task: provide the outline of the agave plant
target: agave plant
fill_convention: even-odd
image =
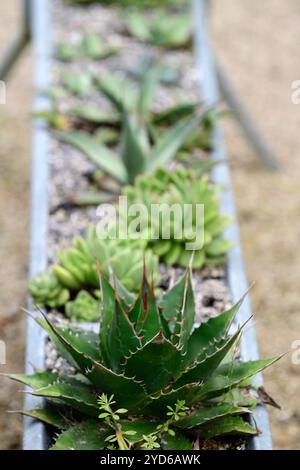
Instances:
[[[161,112],[153,112],[152,107],[158,83],[161,82],[169,84],[169,77],[177,72],[175,69],[168,67],[164,64],[155,62],[152,57],[147,57],[137,68],[128,70],[128,74],[134,77],[134,81],[128,79],[123,75],[108,72],[101,78],[90,75],[89,80],[93,79],[93,84],[109,101],[113,108],[113,111],[104,111],[100,108],[92,105],[87,104],[74,106],[60,115],[68,120],[69,124],[77,124],[72,122],[73,118],[90,124],[95,126],[104,125],[118,127],[121,125],[123,111],[138,113],[144,121],[162,124],[167,123],[170,119],[175,120],[192,115],[197,106],[189,103],[184,103]],[[68,71],[71,80],[64,80],[64,70],[61,77],[63,83],[72,93],[78,86],[78,82],[86,81],[86,72],[76,73]],[[55,88],[47,91],[47,95],[54,99],[56,107],[52,112],[59,112],[56,108],[62,94],[63,98],[65,94],[63,89],[58,90]]]
[[[152,106],[155,96],[157,84],[161,77],[161,66],[156,64],[146,69],[139,78],[137,87],[133,82],[117,75],[107,74],[104,78],[95,80],[96,86],[108,99],[114,110],[105,111],[93,105],[79,105],[72,108],[66,113],[60,113],[58,104],[54,103],[52,111],[38,113],[37,116],[46,119],[56,131],[56,137],[61,141],[77,148],[82,152],[102,170],[117,181],[121,185],[128,183],[133,183],[136,175],[148,171],[153,159],[157,165],[163,165],[176,157],[180,157],[180,151],[187,152],[195,148],[207,150],[211,149],[211,136],[217,113],[213,110],[207,110],[201,113],[198,105],[191,103],[182,103],[159,112],[152,112]],[[91,80],[91,75],[87,72],[76,74],[67,71],[64,75],[64,81],[73,93],[84,96],[90,91],[92,85]],[[111,149],[112,144],[116,149]]]
[[[108,57],[117,53],[117,49],[108,48],[103,42],[101,38],[98,34],[90,33],[92,34],[83,35],[79,43],[80,44],[66,43],[60,43],[58,46],[56,55],[58,59],[67,62],[83,59],[87,58],[95,60],[99,60],[104,59]]]
[[[141,239],[137,240],[103,239],[99,238],[94,227],[90,227],[87,238],[77,237],[73,240],[73,245],[70,249],[62,250],[57,254],[58,264],[52,266],[50,271],[35,278],[30,283],[29,290],[37,305],[53,308],[59,308],[66,304],[68,300],[83,289],[88,289],[93,295],[93,299],[98,296],[99,280],[97,262],[102,264],[104,272],[108,276],[113,271],[127,289],[134,292],[138,290],[139,282],[143,269],[144,260],[149,265],[149,272],[155,272],[158,264],[158,257],[146,248],[146,241]],[[92,314],[84,313],[84,308],[90,310],[91,306],[86,294],[81,293],[80,297],[66,306],[66,315],[78,321],[86,321],[87,316],[91,319]],[[159,277],[154,276],[156,283]],[[95,312],[94,304],[91,312]]]
[[[123,192],[127,197],[128,207],[134,204],[143,204],[147,209],[147,222],[146,229],[150,235],[145,235],[153,251],[168,265],[178,265],[188,267],[191,254],[192,246],[186,247],[187,242],[195,245],[195,254],[192,268],[197,269],[209,264],[224,264],[227,251],[232,247],[232,242],[223,238],[223,232],[231,223],[231,218],[220,214],[218,195],[219,188],[210,183],[208,176],[199,177],[197,171],[180,166],[171,172],[159,167],[153,176],[145,175],[137,178],[135,186],[126,187]],[[190,217],[174,218],[171,213],[166,213],[162,223],[160,217],[150,217],[155,204],[164,209],[165,206],[171,209],[177,205],[181,210],[181,215],[186,214],[187,207],[190,211]],[[197,210],[199,204],[204,205],[204,225],[200,225]],[[200,240],[200,229],[204,234],[203,246],[197,247],[195,243]],[[141,214],[139,222],[144,224],[144,214]],[[133,219],[129,217],[129,226]]]
[[[11,375],[13,379],[33,388],[33,395],[47,399],[47,407],[22,412],[57,428],[58,434],[52,449],[96,450],[109,448],[132,449],[164,449],[181,450],[192,449],[195,441],[226,435],[252,436],[259,432],[244,419],[258,403],[258,399],[250,393],[250,379],[257,373],[273,363],[276,359],[243,362],[237,359],[235,354],[242,333],[243,325],[229,335],[229,328],[243,300],[221,315],[195,328],[195,308],[190,269],[179,282],[158,301],[144,274],[140,293],[136,298],[117,282],[112,286],[102,271],[100,275],[101,293],[101,316],[99,334],[55,325],[46,316],[39,322],[48,333],[61,354],[77,370],[75,375],[67,375],[50,372],[36,372],[32,375]]]
[[[144,126],[134,117],[124,112],[123,117],[123,127],[121,141],[121,158],[119,158],[118,152],[111,150],[106,146],[101,144],[98,140],[84,132],[76,131],[56,132],[57,138],[61,141],[77,148],[81,151],[102,170],[107,174],[112,177],[121,185],[133,183],[136,176],[143,173],[152,172],[158,167],[166,164],[176,157],[178,152],[195,132],[203,118],[203,113],[199,116],[182,120],[168,130],[164,132],[161,138],[153,145],[149,142],[147,132]]]
[[[157,12],[151,16],[147,16],[140,12],[135,11],[128,14],[126,20],[127,28],[130,33],[141,41],[168,48],[178,48],[187,46],[191,42],[192,32],[192,19],[190,14],[172,14],[160,12]]]

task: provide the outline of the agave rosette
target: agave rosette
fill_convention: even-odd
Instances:
[[[33,394],[46,400],[48,404],[45,408],[23,411],[27,415],[41,420],[59,430],[52,449],[105,449],[109,445],[107,439],[112,432],[99,417],[99,406],[98,399],[101,394],[113,395],[117,406],[122,408],[122,418],[120,423],[131,448],[138,449],[146,436],[155,433],[159,425],[165,421],[167,411],[181,400],[189,411],[172,424],[172,433],[159,433],[159,447],[166,449],[191,449],[197,436],[203,439],[226,435],[252,436],[259,432],[244,419],[259,402],[249,391],[249,379],[277,359],[242,362],[234,356],[244,327],[238,327],[230,334],[229,329],[241,304],[242,300],[227,311],[195,328],[195,308],[190,269],[179,282],[160,299],[156,298],[144,274],[140,293],[137,297],[129,293],[117,280],[113,287],[105,275],[101,272],[101,316],[99,333],[58,326],[45,317],[40,323],[46,330],[62,355],[76,370],[76,374],[72,376],[50,372],[38,372],[28,376],[13,374],[12,378],[33,388]]]

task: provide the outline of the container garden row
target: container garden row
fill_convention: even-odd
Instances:
[[[244,337],[243,330],[251,315],[249,300],[242,297],[247,290],[230,190],[221,195],[216,182],[228,186],[228,166],[216,160],[223,159],[220,134],[216,126],[216,112],[199,106],[197,62],[192,51],[193,28],[189,10],[168,5],[154,14],[139,8],[123,12],[105,2],[80,6],[57,0],[50,4],[44,0],[35,3],[34,22],[37,86],[44,91],[36,103],[37,114],[48,121],[51,133],[36,122],[34,132],[33,205],[30,291],[34,302],[41,307],[28,322],[26,376],[12,377],[33,389],[25,401],[24,449],[137,449],[270,448],[268,421],[258,388],[261,383],[259,373],[277,359],[259,360],[251,319]],[[159,230],[157,239],[146,235],[140,240],[99,239],[98,221],[103,224],[104,203],[117,203],[119,195],[127,197],[128,204],[141,204],[149,209],[154,204],[205,205],[204,244],[202,249],[186,250],[186,242],[196,242],[196,235],[177,240],[174,225],[169,220],[169,240],[164,240]],[[196,54],[202,65],[202,98],[208,102],[206,82],[212,72],[208,43],[201,52],[205,30],[200,2],[195,2],[194,10],[200,21],[196,28]],[[190,235],[195,226],[195,213],[193,209]]]

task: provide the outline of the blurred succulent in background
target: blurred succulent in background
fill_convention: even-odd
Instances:
[[[70,62],[74,60],[89,59],[97,60],[101,60],[106,58],[117,53],[117,50],[106,46],[99,35],[94,33],[90,34],[83,35],[80,42],[75,44],[71,43],[65,43],[63,42],[58,45],[56,55],[57,58],[65,62]]]
[[[147,209],[147,219],[151,225],[146,226],[149,231],[148,241],[154,252],[168,265],[179,265],[185,267],[189,265],[192,251],[186,250],[186,243],[195,243],[199,234],[194,232],[197,228],[196,211],[197,204],[204,204],[204,226],[199,227],[204,233],[204,247],[196,250],[193,261],[193,268],[196,269],[209,264],[223,264],[225,260],[225,255],[232,246],[232,243],[223,237],[223,232],[231,223],[231,218],[225,216],[220,213],[218,196],[219,188],[211,184],[207,176],[199,177],[197,171],[179,166],[171,172],[159,167],[152,176],[147,175],[137,178],[135,185],[124,189],[124,193],[128,199],[128,207],[133,204],[143,204]],[[183,226],[186,222],[183,218],[179,220],[172,218],[172,212],[163,219],[153,220],[149,215],[154,204],[161,206],[165,205],[170,209],[177,203],[182,210],[180,214],[184,214],[185,206],[191,210],[189,222],[189,227]],[[153,229],[158,235],[158,241],[152,238]],[[168,234],[168,239],[164,239],[163,231]],[[177,239],[176,233],[180,233],[180,237]],[[157,228],[152,224],[158,224]]]
[[[204,117],[202,114],[191,118],[182,119],[175,125],[163,133],[153,145],[149,140],[147,130],[135,117],[124,112],[121,139],[121,158],[119,158],[118,152],[114,151],[106,146],[99,143],[99,140],[83,132],[76,131],[56,132],[57,138],[61,141],[69,144],[77,148],[81,151],[102,170],[108,175],[115,179],[121,185],[134,183],[136,176],[145,173],[151,173],[158,167],[165,165],[175,158],[179,151],[193,134],[199,126]]]
[[[126,17],[126,23],[128,31],[142,42],[147,42],[159,46],[169,48],[176,48],[185,47],[189,45],[191,41],[193,28],[192,25],[192,16],[188,13],[172,14],[172,15],[162,12],[156,12],[151,15],[146,15],[140,12],[135,11],[130,13]]]
[[[85,331],[72,327],[60,327],[50,321],[46,316],[39,322],[48,333],[61,354],[76,370],[76,375],[67,375],[50,372],[37,372],[32,375],[12,375],[11,378],[31,387],[35,396],[45,398],[48,407],[24,411],[25,415],[32,416],[58,429],[52,449],[96,450],[109,448],[130,449],[148,449],[191,450],[197,441],[224,435],[252,436],[259,432],[244,419],[258,403],[259,399],[251,393],[250,378],[273,363],[278,359],[242,362],[235,357],[243,326],[229,334],[229,329],[242,300],[224,313],[195,328],[195,307],[190,270],[158,302],[144,274],[140,293],[137,297],[130,295],[118,281],[111,285],[106,277],[101,273],[101,313],[99,333]]]
[[[40,112],[35,115],[46,120],[57,131],[55,135],[60,141],[75,147],[85,154],[96,166],[120,185],[133,184],[137,175],[154,171],[156,167],[165,165],[175,158],[191,162],[190,152],[196,148],[206,150],[211,150],[212,134],[217,117],[216,110],[207,110],[201,113],[198,105],[191,103],[181,103],[158,112],[153,110],[157,85],[161,78],[162,66],[151,61],[139,75],[137,84],[118,75],[108,73],[104,77],[92,80],[90,72],[75,73],[67,70],[64,76],[64,81],[71,92],[81,96],[89,94],[94,83],[110,102],[112,109],[106,110],[94,105],[82,104],[73,107],[67,112],[59,112],[59,105],[54,101],[52,111]],[[99,179],[93,195],[69,195],[73,205],[94,205],[103,202],[104,194],[96,194],[103,189]],[[108,186],[103,190],[110,193]]]

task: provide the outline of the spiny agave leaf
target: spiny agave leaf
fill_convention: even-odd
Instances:
[[[149,393],[153,393],[160,390],[176,376],[180,367],[181,357],[180,351],[169,341],[166,339],[159,333],[158,335],[129,357],[125,365],[125,374],[128,376],[133,376],[138,380],[142,381],[145,385]]]
[[[142,338],[142,344],[145,344],[153,339],[161,330],[161,326],[159,310],[157,304],[155,296],[153,291],[148,284],[146,272],[146,267],[144,267],[143,281],[142,286],[141,292],[142,308],[139,316],[136,322],[135,328],[138,333]]]
[[[169,323],[169,327],[174,335],[180,335],[176,342],[185,349],[186,349],[188,339],[194,324],[195,308],[193,290],[191,282],[191,274],[189,269],[184,276],[163,296],[159,303],[161,309],[164,317]]]
[[[141,346],[141,342],[135,331],[133,324],[130,321],[126,313],[123,309],[119,301],[116,301],[112,320],[107,331],[108,339],[107,337],[108,350],[110,361],[110,366],[114,372],[120,372],[122,369],[122,364],[126,356],[128,356],[131,351],[136,351]]]
[[[100,349],[102,358],[105,364],[114,370],[119,371],[121,364],[121,358],[128,354],[131,349],[135,350],[137,346],[140,346],[140,341],[135,333],[133,325],[127,315],[123,310],[125,307],[124,303],[133,299],[121,286],[120,282],[115,290],[106,278],[101,271],[100,275],[101,295],[102,300],[101,304],[100,337]],[[116,305],[116,293],[121,295]]]
[[[139,95],[138,106],[139,114],[147,121],[154,101],[156,89],[161,77],[161,66],[153,66],[146,70],[142,76],[140,82],[140,91]]]
[[[179,339],[178,343],[181,348],[183,353],[185,353],[193,326],[194,325],[195,309],[194,295],[193,290],[191,278],[191,270],[189,269],[185,276],[185,286],[183,298],[183,304],[178,315],[175,328],[175,337],[178,333]]]
[[[246,413],[250,411],[243,407],[238,407],[231,404],[220,404],[222,405],[212,406],[208,407],[199,409],[190,415],[183,418],[176,422],[176,427],[185,429],[196,428],[203,425],[207,424],[212,421],[218,418],[235,415],[240,415]]]
[[[219,436],[230,435],[248,436],[253,435],[257,435],[259,432],[250,425],[244,421],[241,417],[230,417],[226,416],[217,420],[214,422],[209,424],[206,428],[201,430],[201,438],[204,439],[214,438]]]
[[[79,105],[68,110],[70,115],[83,120],[90,122],[94,124],[111,125],[117,126],[120,125],[120,118],[117,113],[113,112],[105,111],[101,108],[95,106],[87,105]]]
[[[116,194],[111,194],[107,192],[103,192],[92,190],[93,191],[78,192],[69,195],[66,199],[65,204],[70,207],[86,207],[93,206],[97,207],[101,204],[108,203],[112,203],[116,198]]]
[[[165,412],[168,406],[173,406],[179,400],[184,400],[187,406],[191,406],[199,402],[198,396],[201,392],[203,385],[202,383],[194,383],[190,384],[186,384],[179,388],[171,388],[174,386],[167,387],[159,393],[152,396],[152,401],[149,403],[145,403],[144,409],[142,411],[143,414],[149,416],[162,416]]]
[[[151,434],[156,431],[157,426],[158,422],[142,419],[135,419],[131,421],[120,420],[120,424],[122,427],[122,432],[135,431],[135,434],[126,436],[127,439],[132,443],[136,443],[143,440],[143,436]]]
[[[94,138],[83,132],[75,131],[70,132],[56,132],[55,135],[60,141],[71,145],[75,147],[81,151],[92,161],[107,173],[123,184],[127,183],[127,172],[121,160],[117,157],[115,153],[110,150],[105,146],[101,145],[93,139]]]
[[[118,374],[110,370],[99,363],[96,363],[92,369],[86,371],[86,375],[92,383],[104,393],[108,395],[114,395],[114,397],[119,406],[124,408],[131,412],[138,411],[142,404],[148,400],[148,397],[142,385],[132,378],[127,377],[123,374]]]
[[[198,117],[181,121],[171,128],[169,131],[165,132],[163,136],[158,142],[150,153],[148,157],[147,164],[147,170],[153,172],[157,167],[165,165],[176,156],[176,154],[180,149],[191,134],[197,127],[201,121],[202,116],[198,116]]]
[[[86,354],[88,354],[93,360],[98,360],[100,356],[99,353],[99,339],[97,334],[93,331],[87,331],[77,327],[72,326],[64,327],[55,326],[56,331],[67,340],[73,342],[79,349],[82,348]],[[76,367],[77,362],[74,362],[74,359],[66,349],[65,345],[63,343],[57,336],[52,327],[55,325],[50,326],[50,322],[44,317],[44,319],[37,319],[37,323],[48,333],[52,341],[60,354],[65,359],[72,365]]]
[[[117,290],[119,298],[121,302],[121,303],[126,310],[127,311],[132,307],[135,302],[135,295],[128,291],[124,286],[118,279],[114,278],[114,283],[116,291]]]
[[[31,375],[13,374],[8,375],[8,377],[15,381],[19,382],[30,387],[34,389],[45,387],[54,383],[55,383],[59,376],[59,374],[58,373],[50,372],[37,372]]]
[[[167,321],[171,324],[173,333],[174,332],[175,322],[180,312],[182,306],[182,302],[186,281],[186,277],[184,274],[179,281],[167,292],[164,295],[159,302],[159,306],[162,310],[163,315]]]
[[[199,400],[205,400],[214,398],[223,394],[242,383],[243,381],[252,377],[279,360],[279,358],[244,362],[235,362],[220,366],[213,375],[203,386],[198,396]]]
[[[153,116],[153,122],[155,125],[166,124],[173,124],[183,118],[191,116],[195,113],[198,105],[189,103],[183,103],[170,108],[164,111],[157,113]]]
[[[185,357],[185,363],[189,364],[198,358],[202,351],[207,348],[209,344],[220,340],[227,334],[230,327],[247,294],[245,294],[238,302],[229,309],[216,317],[210,318],[206,323],[202,323],[199,328],[195,329],[189,339],[187,353]]]
[[[51,385],[38,389],[32,393],[36,396],[43,397],[47,399],[58,401],[75,409],[89,416],[96,417],[99,415],[99,409],[97,401],[97,395],[93,392],[92,387],[81,384],[67,384],[58,382]]]
[[[97,420],[89,420],[73,426],[60,434],[56,439],[55,443],[50,450],[103,450],[107,445],[106,438],[112,433],[105,426],[101,426]]]
[[[191,441],[183,434],[181,433],[177,430],[174,437],[168,434],[164,434],[162,440],[162,445],[164,450],[170,450],[170,451],[174,450],[175,451],[184,450],[186,451],[193,450],[193,446]]]
[[[206,380],[212,375],[224,358],[228,352],[239,339],[240,337],[241,330],[239,330],[228,339],[222,340],[214,345],[212,345],[211,352],[209,351],[207,357],[204,353],[199,362],[195,365],[188,369],[179,379],[174,386],[180,387],[185,384],[198,382]]]
[[[138,320],[141,318],[142,318],[143,306],[142,295],[138,296],[136,300],[132,306],[129,312],[129,317],[131,321],[134,325],[137,325]]]
[[[123,117],[123,123],[122,146],[122,160],[126,168],[128,176],[128,180],[130,184],[133,184],[137,175],[143,173],[145,165],[145,156],[143,150],[137,137],[139,133],[137,130],[138,123],[133,121],[133,117],[129,116],[128,113],[124,112]]]
[[[66,426],[66,422],[62,414],[49,407],[45,408],[42,408],[29,410],[25,410],[19,411],[20,414],[36,419],[48,425],[50,425],[58,429],[64,429]]]
[[[100,79],[96,79],[96,85],[99,90],[107,97],[118,112],[122,113],[126,110],[133,110],[136,106],[138,96],[136,88],[132,83],[125,79],[120,76],[110,73],[106,73],[105,77]]]
[[[97,359],[99,360],[99,353],[94,344],[91,343],[87,338],[82,335],[80,335],[78,331],[75,331],[69,328],[59,328],[52,323],[45,315],[44,319],[49,327],[53,334],[66,352],[71,356],[73,361],[85,376],[86,369],[92,367]]]
[[[51,340],[54,345],[60,356],[66,360],[70,365],[76,368],[77,368],[77,364],[70,353],[68,352],[62,343],[53,332],[47,322],[42,319],[36,318],[36,322],[47,332]]]

